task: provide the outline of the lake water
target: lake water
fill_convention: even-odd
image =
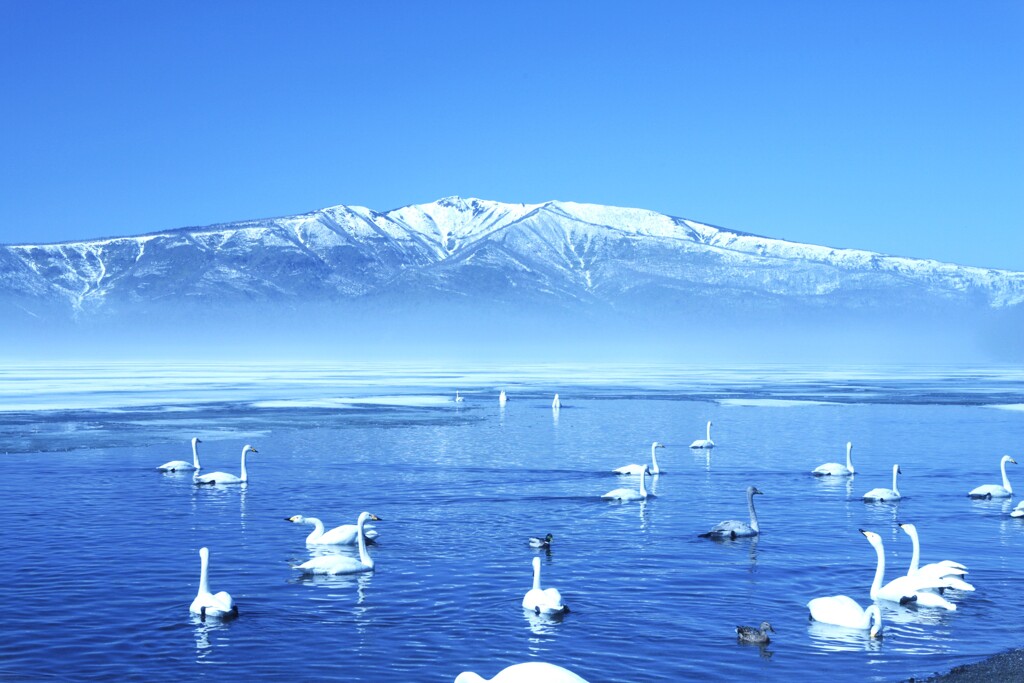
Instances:
[[[933,672],[1024,644],[1018,624],[1024,593],[1024,520],[1008,517],[1014,501],[969,501],[968,489],[999,480],[1000,456],[1024,457],[1024,377],[1020,370],[945,368],[524,368],[453,372],[389,366],[334,367],[253,365],[243,367],[114,365],[0,367],[0,494],[4,502],[0,645],[0,678],[178,680],[185,678],[267,680],[450,681],[464,669],[491,676],[508,664],[535,659],[565,665],[590,681],[899,680]],[[883,605],[885,637],[878,641],[808,623],[806,601],[843,592],[866,606],[876,555],[858,529],[876,530],[886,543],[889,579],[908,565],[912,546],[896,521],[917,523],[924,562],[951,559],[967,564],[976,593],[953,595],[957,612]],[[283,521],[294,514],[321,517],[329,527],[352,522],[363,509],[381,516],[374,574],[304,579],[289,566],[310,558],[304,540],[310,528]],[[247,487],[196,488],[188,474],[160,474],[154,468],[170,458],[190,459],[189,438],[198,435],[204,470],[237,472],[242,445],[254,444]],[[226,623],[200,621],[187,612],[197,586],[200,546],[211,549],[210,584],[234,595],[241,617]],[[625,504],[602,501],[600,494],[636,480],[610,474],[613,467],[648,461],[652,440],[666,444],[658,459],[665,473],[649,484],[658,498]],[[572,611],[558,623],[524,614],[519,602],[531,585],[531,560],[541,554],[544,586],[557,586]],[[754,484],[762,537],[719,544],[697,536],[722,519],[746,519],[745,487]],[[858,474],[850,481],[814,479],[808,472],[822,462],[841,461],[849,439]],[[766,620],[778,631],[767,648],[737,644],[733,627]],[[870,488],[890,485],[892,464],[902,466],[900,504],[864,504],[859,497]],[[688,449],[709,419],[717,447],[708,453]],[[550,553],[529,548],[528,536],[553,533]],[[1009,465],[1010,477],[1024,491],[1024,467]],[[503,387],[510,401],[500,410],[496,396]],[[555,390],[563,403],[556,415],[550,407]]]

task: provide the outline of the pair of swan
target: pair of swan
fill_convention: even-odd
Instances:
[[[306,545],[357,545],[358,528],[356,524],[344,524],[326,531],[323,522],[318,518],[295,515],[284,520],[286,521],[301,524],[309,524],[314,526],[313,531],[306,538]],[[378,532],[372,528],[366,528],[363,532],[366,539],[373,540],[378,536]],[[370,515],[369,520],[380,521],[375,515]]]
[[[948,601],[937,592],[939,588],[945,587],[943,580],[927,573],[923,574],[919,572],[898,577],[884,584],[882,583],[885,570],[884,546],[881,537],[875,532],[860,530],[874,548],[877,556],[876,572],[870,590],[870,595],[873,600],[881,599],[905,604],[913,602],[920,606],[939,607],[949,610],[956,610],[956,605]]]
[[[972,498],[981,499],[1004,498],[1011,497],[1013,493],[1006,471],[1006,463],[1018,464],[1010,455],[1005,455],[1001,458],[1000,467],[1002,478],[1002,485],[982,485],[970,491],[968,495]]]
[[[248,452],[255,453],[259,452],[254,448],[248,444],[243,447],[241,455],[240,476],[236,476],[232,474],[223,472],[215,472],[203,475],[195,475],[194,480],[195,485],[232,484],[243,484],[247,482],[246,456]]]
[[[541,589],[540,584],[541,561],[539,556],[532,559],[533,571],[533,586],[525,595],[522,602],[523,609],[529,610],[537,614],[557,614],[569,611],[568,607],[564,605],[559,591],[555,588]]]
[[[960,563],[949,560],[943,560],[939,562],[919,566],[920,556],[920,543],[918,533],[915,525],[911,523],[899,523],[900,527],[910,536],[913,546],[912,556],[907,575],[925,578],[933,578],[939,580],[942,588],[951,588],[964,591],[974,591],[975,587],[961,578],[966,574],[966,566]]]
[[[897,476],[902,473],[900,466],[896,463],[893,468],[892,489],[878,488],[872,489],[863,496],[864,502],[885,502],[889,501],[900,500],[902,496],[897,488]]]
[[[359,573],[374,570],[374,562],[367,551],[364,528],[366,522],[370,520],[380,521],[379,517],[368,512],[362,512],[359,516],[356,524],[357,530],[356,536],[359,554],[359,559],[338,555],[331,555],[315,557],[294,567],[308,574],[320,574],[333,575]]]
[[[485,679],[474,672],[462,672],[455,679],[454,683],[506,683],[587,683],[587,681],[571,671],[562,667],[544,662],[526,662],[509,666],[490,679]]]
[[[711,431],[712,422],[708,420],[706,427],[706,438],[693,441],[690,445],[689,448],[699,449],[714,448],[715,445],[711,438],[710,429]]]
[[[649,497],[654,497],[654,494],[648,492],[645,485],[646,476],[651,473],[648,467],[644,466],[639,483],[639,491],[629,488],[617,488],[602,495],[602,499],[612,500],[629,501],[645,499]]]
[[[749,524],[738,520],[727,520],[716,525],[708,532],[700,535],[701,537],[717,539],[733,539],[741,537],[751,537],[759,535],[759,527],[752,497],[757,494],[764,494],[754,486],[748,486],[746,491],[750,520]]]
[[[622,475],[639,475],[648,469],[647,465],[631,464],[617,468],[612,472]],[[656,457],[656,450],[659,448],[664,448],[663,444],[655,441],[651,446],[652,466],[649,471],[656,476],[661,473]]]
[[[202,547],[199,552],[201,561],[200,583],[197,594],[190,606],[190,612],[199,615],[204,621],[207,617],[216,618],[227,618],[237,616],[238,610],[231,595],[225,591],[221,591],[215,594],[210,592],[208,578],[209,551],[207,547]]]
[[[846,462],[845,466],[839,463],[832,462],[823,464],[814,469],[811,473],[815,476],[850,476],[856,474],[853,466],[851,457],[852,449],[852,442],[847,442],[846,447]]]
[[[197,450],[197,445],[202,442],[199,438],[195,437],[191,441],[192,447],[193,459],[192,463],[182,460],[173,460],[159,466],[157,469],[163,472],[189,471],[196,471],[200,470],[200,463]]]

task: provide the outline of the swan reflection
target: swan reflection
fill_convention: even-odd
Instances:
[[[815,621],[811,621],[808,626],[808,630],[812,644],[815,648],[826,651],[859,651],[876,652],[880,650],[882,642],[882,638],[872,638],[867,630],[859,629],[853,629]]]
[[[203,620],[199,614],[190,614],[190,622],[193,626],[196,651],[196,662],[200,663],[213,656],[215,647],[222,647],[225,645],[216,643],[216,633],[226,631],[229,627],[230,622],[212,619]]]
[[[562,623],[567,613],[566,612],[550,613],[541,613],[539,614],[529,610],[523,610],[524,615],[528,623],[529,628],[534,635],[552,635],[556,633],[557,625]]]

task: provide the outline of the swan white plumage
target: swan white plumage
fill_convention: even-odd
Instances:
[[[641,474],[639,490],[635,490],[630,488],[617,488],[601,496],[603,499],[628,501],[645,499],[649,497],[654,497],[654,495],[648,492],[645,485],[646,476],[650,473],[648,468],[645,466]]]
[[[892,489],[878,488],[873,489],[863,495],[863,500],[867,502],[882,502],[898,500],[902,497],[897,487],[897,475],[902,473],[900,466],[896,463],[893,467]]]
[[[571,671],[559,666],[544,662],[526,662],[509,666],[490,679],[485,679],[474,672],[462,672],[455,678],[454,683],[516,683],[587,683],[587,681]]]
[[[716,447],[711,438],[710,432],[712,424],[712,422],[708,420],[706,427],[706,438],[702,440],[696,440],[691,443],[689,447],[695,449],[712,448]]]
[[[1006,463],[1018,464],[1010,455],[1005,455],[1001,458],[1000,465],[1002,480],[1002,485],[982,485],[970,491],[968,495],[972,498],[983,498],[987,499],[996,498],[1004,498],[1012,496],[1013,492],[1006,471]]]
[[[458,390],[456,392],[455,402],[459,403],[460,402],[464,402],[464,397],[461,397],[461,396]]]
[[[851,457],[852,449],[852,442],[847,442],[846,447],[846,466],[833,462],[824,464],[819,466],[812,471],[812,474],[816,476],[848,476],[856,473],[853,466]]]
[[[966,591],[974,591],[975,587],[961,578],[966,572],[966,567],[962,564],[948,560],[919,566],[920,556],[920,543],[917,529],[913,523],[899,523],[899,526],[911,537],[913,548],[911,562],[906,575],[934,578],[942,582],[942,587]]]
[[[1017,506],[1011,513],[1011,517],[1019,518],[1024,516],[1024,501],[1021,501]]]
[[[344,524],[326,531],[323,522],[318,518],[295,515],[284,520],[294,523],[314,525],[314,529],[306,538],[306,545],[356,545],[358,529],[357,524]],[[377,530],[370,528],[364,528],[365,537],[369,540],[375,539],[378,535]],[[369,520],[380,521],[376,516],[371,515]]]
[[[200,470],[200,463],[197,450],[197,444],[201,443],[200,438],[194,437],[191,441],[193,457],[193,463],[181,460],[172,460],[156,468],[160,471],[168,472],[183,471],[196,471]]]
[[[357,522],[357,541],[359,553],[359,559],[340,555],[329,555],[315,557],[294,567],[308,574],[326,574],[330,575],[360,573],[373,570],[375,565],[373,560],[368,553],[364,533],[364,525],[369,520],[380,520],[380,518],[368,512],[363,511],[359,516]]]
[[[845,595],[830,596],[815,598],[807,603],[811,618],[818,622],[854,629],[863,630],[870,629],[870,637],[878,637],[882,629],[882,622],[880,610],[876,605],[871,605],[864,609],[854,600]]]
[[[883,585],[882,582],[885,570],[884,548],[881,537],[876,533],[861,529],[860,531],[868,540],[875,549],[877,557],[876,571],[869,594],[873,600],[887,600],[903,604],[914,601],[918,606],[939,607],[949,610],[956,610],[956,605],[950,602],[934,591],[941,587],[941,581],[919,575],[898,577]]]
[[[646,465],[633,464],[614,469],[613,473],[625,475],[640,475],[648,466]],[[654,441],[651,447],[652,466],[649,471],[656,475],[661,473],[659,467],[656,457],[656,449],[665,447],[661,443]]]
[[[236,476],[232,474],[223,472],[215,472],[203,475],[198,475],[194,477],[195,484],[200,485],[225,484],[242,484],[247,482],[246,456],[248,452],[257,453],[258,451],[250,445],[245,445],[242,450],[241,457],[240,476]]]
[[[556,410],[560,409],[561,405],[558,393],[555,393],[552,404],[552,409]]]
[[[190,606],[190,612],[197,614],[204,619],[208,617],[217,618],[223,618],[237,616],[238,610],[230,594],[225,591],[221,591],[215,594],[210,592],[208,582],[209,551],[207,547],[202,547],[199,552],[201,560],[201,570],[199,588],[196,596]]]
[[[746,491],[750,520],[749,524],[738,520],[729,520],[721,522],[713,527],[710,531],[699,535],[702,537],[723,539],[727,538],[734,539],[740,537],[750,537],[759,535],[759,527],[752,497],[757,494],[764,494],[754,486],[748,486]]]
[[[524,596],[522,603],[523,608],[539,614],[553,614],[567,612],[568,608],[564,605],[559,591],[555,588],[541,589],[540,584],[541,561],[539,556],[532,559],[533,573],[533,586]]]
[[[501,390],[499,396],[499,404],[500,406],[504,406],[507,402],[507,396],[505,390]]]

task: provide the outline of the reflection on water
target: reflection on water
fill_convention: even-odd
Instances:
[[[225,636],[232,620],[210,619],[205,620],[199,615],[190,613],[190,623],[192,624],[196,651],[195,659],[196,663],[211,663],[204,660],[211,659],[215,648],[227,646],[227,642],[217,643],[218,636]]]
[[[562,623],[566,616],[566,613],[548,614],[543,613],[538,614],[531,610],[524,609],[523,613],[528,623],[530,631],[536,636],[545,636],[554,635],[557,631],[558,625]],[[531,642],[535,643],[544,642],[537,639],[531,638]]]
[[[878,652],[882,646],[882,638],[871,638],[869,629],[853,629],[811,620],[808,626],[808,632],[811,638],[811,643],[814,648],[826,651],[855,651]],[[882,635],[886,634],[883,628]]]

